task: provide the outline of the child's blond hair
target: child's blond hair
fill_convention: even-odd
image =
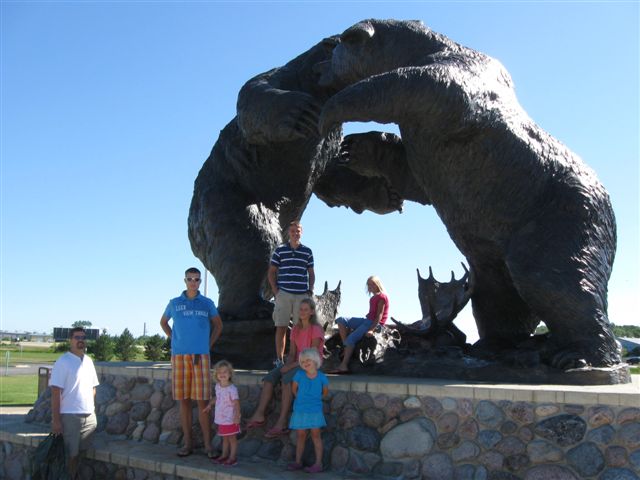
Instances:
[[[302,366],[303,360],[308,359],[312,360],[316,364],[316,368],[319,369],[322,363],[322,359],[317,349],[315,348],[307,348],[302,351],[299,356],[299,365]]]
[[[371,281],[378,289],[380,293],[384,293],[385,289],[379,277],[375,275],[373,275],[367,278],[367,286],[366,284],[365,288],[368,293],[368,282]]]
[[[230,377],[229,381],[233,384],[233,380],[234,370],[232,365],[229,361],[225,360],[220,360],[213,366],[214,380],[217,384],[218,382],[217,373],[220,368],[227,368],[229,371]]]

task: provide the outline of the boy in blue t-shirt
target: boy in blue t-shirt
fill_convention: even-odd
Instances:
[[[172,386],[173,399],[180,402],[180,414],[184,437],[184,444],[178,451],[178,456],[189,456],[193,451],[191,434],[192,416],[191,400],[196,400],[200,414],[199,419],[203,434],[206,452],[209,456],[213,455],[211,444],[211,431],[207,413],[203,412],[211,395],[210,372],[210,351],[222,332],[222,320],[213,301],[199,293],[198,289],[201,281],[201,273],[197,268],[193,267],[186,270],[184,279],[187,289],[178,297],[171,299],[165,310],[160,322],[162,329],[171,340]],[[171,328],[169,324],[169,319],[173,320]]]

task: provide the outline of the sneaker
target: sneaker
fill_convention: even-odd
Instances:
[[[284,366],[284,361],[280,359],[276,359],[273,363],[276,369],[277,368]]]

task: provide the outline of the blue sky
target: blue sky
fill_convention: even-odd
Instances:
[[[127,327],[135,334],[160,333],[159,320],[169,298],[181,293],[184,268],[202,264],[193,257],[187,237],[187,217],[194,181],[220,130],[234,117],[237,91],[251,76],[284,64],[324,37],[339,33],[364,18],[418,19],[456,41],[500,59],[512,75],[520,103],[537,123],[582,157],[591,166],[610,193],[618,223],[618,253],[609,287],[610,319],[615,323],[640,325],[638,296],[639,236],[639,147],[639,3],[635,2],[99,2],[14,2],[1,0],[1,329],[46,331],[84,319],[115,334]],[[415,268],[426,273],[432,264],[436,278],[449,279],[451,268],[460,276],[462,258],[432,208],[407,203],[404,213],[383,216],[327,207],[314,197],[305,213],[303,242],[314,249],[319,290],[326,279],[332,288],[342,279],[343,301],[340,314],[359,315],[366,313],[365,279],[371,274],[379,274],[390,293],[392,316],[406,322],[420,318]],[[473,341],[477,336],[468,306],[456,321]],[[208,295],[217,300],[217,287],[209,276]],[[348,125],[347,131],[367,131],[371,125]]]

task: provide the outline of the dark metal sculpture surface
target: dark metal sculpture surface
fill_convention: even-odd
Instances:
[[[367,209],[381,214],[400,209],[404,200],[433,205],[473,273],[472,307],[480,335],[476,353],[516,349],[527,342],[541,320],[551,331],[540,348],[545,363],[561,369],[587,366],[608,367],[621,361],[607,318],[607,285],[615,254],[616,239],[615,220],[607,192],[580,158],[534,123],[518,103],[509,74],[497,60],[458,44],[414,21],[365,20],[347,29],[342,35],[326,39],[284,66],[257,76],[242,87],[238,102],[238,116],[225,128],[197,178],[189,218],[189,235],[194,252],[214,274],[220,290],[219,308],[230,317],[248,317],[269,311],[269,292],[264,289],[269,256],[289,221],[301,217],[312,192],[329,205],[347,205],[357,212]],[[402,137],[380,131],[341,137],[341,124],[349,121],[397,123]],[[442,317],[435,296],[423,326],[430,328],[451,323],[448,314]]]

